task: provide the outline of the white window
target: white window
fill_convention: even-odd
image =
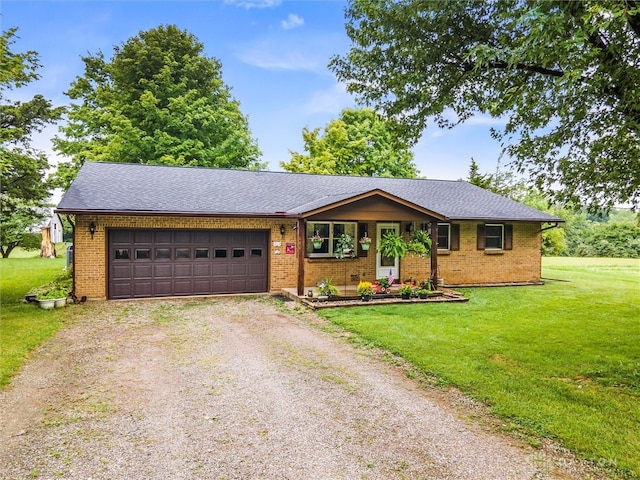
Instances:
[[[342,234],[346,234],[352,237],[355,247],[357,247],[357,222],[307,222],[307,232],[306,251],[309,257],[333,257],[338,240]],[[313,239],[319,237],[322,242],[314,242]]]

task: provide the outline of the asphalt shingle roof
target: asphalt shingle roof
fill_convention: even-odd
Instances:
[[[427,209],[451,220],[474,219],[481,220],[558,222],[560,219],[462,181],[319,175],[280,172],[235,170],[95,162],[86,162],[58,205],[56,210],[61,213],[105,213],[109,212],[136,213],[217,214],[251,216],[299,216],[325,206],[376,190],[380,190]]]

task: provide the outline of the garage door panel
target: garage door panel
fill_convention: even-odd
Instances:
[[[159,230],[155,232],[154,239],[154,243],[162,245],[162,244],[167,245],[173,244],[173,236],[171,231]]]
[[[247,270],[246,274],[252,276],[260,276],[265,275],[266,271],[264,264],[260,264],[251,263],[246,266]]]
[[[217,276],[223,275],[225,276],[229,275],[230,269],[230,265],[227,263],[220,263],[216,262],[212,264],[212,275]]]
[[[151,244],[154,236],[154,232],[150,230],[133,230],[133,242],[136,244]]]
[[[211,275],[211,265],[207,263],[206,264],[202,263],[198,263],[200,264],[194,264],[193,267],[193,276],[196,277],[210,277]]]
[[[207,279],[194,279],[193,284],[193,293],[197,295],[200,294],[206,294],[211,293],[212,289],[211,288],[211,280]]]
[[[183,277],[187,277],[191,278],[192,274],[192,265],[190,264],[186,264],[176,263],[174,267],[174,277],[176,278]]]
[[[133,278],[153,278],[152,271],[153,267],[151,263],[145,264],[133,264]]]
[[[127,264],[126,265],[120,264],[115,264],[112,269],[112,279],[130,279],[132,276],[132,269],[131,265]]]
[[[132,294],[131,292],[132,284],[130,281],[121,281],[117,282],[114,282],[112,286],[112,298],[130,298]]]
[[[190,279],[176,279],[174,282],[174,295],[185,295],[193,293],[192,282]]]
[[[153,296],[153,283],[149,280],[144,281],[136,279],[132,284],[133,290],[133,297],[148,297]]]
[[[111,240],[113,245],[124,244],[128,244],[132,243],[132,232],[128,230],[118,230],[113,232],[112,233]]]
[[[154,280],[154,296],[169,296],[173,295],[173,279],[169,280]]]
[[[253,279],[249,278],[248,280],[247,278],[247,283],[246,287],[248,292],[261,292],[265,291],[267,287],[266,284],[266,279],[262,278]]]
[[[229,278],[219,279],[214,278],[211,282],[212,286],[212,293],[229,293],[230,291],[229,282]]]
[[[174,238],[173,243],[180,245],[188,245],[192,243],[192,233],[189,231],[181,230],[177,230],[172,232],[174,234]]]
[[[164,263],[160,264],[156,263],[153,266],[154,277],[157,279],[164,278],[173,278],[173,264],[169,263]]]
[[[210,232],[206,231],[196,231],[194,232],[193,233],[193,243],[198,244],[209,244],[211,241],[211,237]]]
[[[239,264],[235,263],[231,265],[231,275],[232,277],[241,276],[243,277],[247,275],[247,265],[245,264]]]
[[[114,229],[109,231],[109,298],[129,298],[133,297],[228,293],[260,292],[268,290],[268,231],[196,230],[138,230]]]

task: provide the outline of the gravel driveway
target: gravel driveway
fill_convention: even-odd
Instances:
[[[127,479],[507,479],[586,478],[576,462],[547,448],[536,449],[482,427],[463,406],[450,404],[451,396],[408,379],[401,369],[377,358],[374,353],[354,348],[335,333],[327,333],[316,327],[322,322],[311,312],[293,314],[292,305],[269,299],[223,298],[219,299],[110,302],[74,307],[83,314],[75,316],[54,338],[38,349],[11,387],[0,392],[0,478]]]

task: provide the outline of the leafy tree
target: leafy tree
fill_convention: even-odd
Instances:
[[[507,126],[493,132],[519,172],[529,171],[537,186],[552,192],[559,182],[563,188],[554,192],[562,202],[610,207],[617,203],[640,204],[640,3],[634,0],[603,1],[501,0],[490,2],[467,0],[446,1],[436,0],[349,0],[346,30],[354,45],[348,55],[333,57],[330,67],[359,99],[383,111],[396,122],[400,132],[414,143],[431,121],[442,127],[452,127],[478,113],[504,118]]]
[[[0,252],[3,258],[8,257],[14,248],[26,242],[29,238],[29,231],[46,216],[46,202],[50,194],[45,178],[49,165],[45,154],[30,147],[31,134],[40,131],[45,125],[56,121],[62,114],[62,108],[53,108],[50,102],[38,95],[25,102],[11,101],[6,98],[6,91],[21,87],[39,78],[36,71],[39,66],[37,53],[33,51],[22,53],[12,52],[11,47],[15,42],[17,29],[13,28],[0,34],[0,56],[2,67],[0,71],[0,225]]]
[[[328,123],[322,135],[319,128],[310,131],[306,127],[302,133],[306,155],[291,151],[292,161],[279,163],[286,171],[296,172],[364,176],[376,175],[380,176],[413,178],[418,174],[409,145],[397,139],[386,121],[372,109],[344,109],[339,118]]]
[[[566,235],[566,231],[563,224],[559,224],[557,227],[544,230],[541,235],[542,239],[541,252],[543,256],[559,256],[564,254],[567,250]],[[549,196],[531,187],[522,199],[522,203],[529,206],[563,219],[566,218],[567,209],[552,205]]]
[[[500,164],[496,165],[496,169],[493,174],[481,173],[477,164],[472,157],[467,180],[470,183],[516,201],[522,202],[530,192],[531,188],[527,186],[523,180],[519,178],[512,172],[503,170]]]
[[[84,75],[76,78],[67,94],[71,99],[81,101],[71,105],[68,115],[68,123],[62,130],[64,136],[55,138],[56,149],[72,159],[61,165],[58,172],[58,182],[67,188],[84,161],[105,161],[233,168],[258,168],[260,152],[255,141],[251,138],[247,118],[241,113],[238,102],[231,97],[230,89],[223,83],[220,61],[203,55],[203,45],[192,35],[171,25],[140,32],[119,47],[115,47],[113,57],[108,62],[102,53],[83,57],[85,68]]]
[[[570,256],[632,258],[640,258],[640,228],[632,212],[615,209],[597,216],[589,215],[585,212],[568,212],[567,220],[565,228],[567,239],[567,250],[564,254]]]
[[[468,182],[472,184],[480,187],[486,189],[491,190],[493,176],[489,174],[484,174],[480,173],[479,167],[472,157],[467,180]]]

